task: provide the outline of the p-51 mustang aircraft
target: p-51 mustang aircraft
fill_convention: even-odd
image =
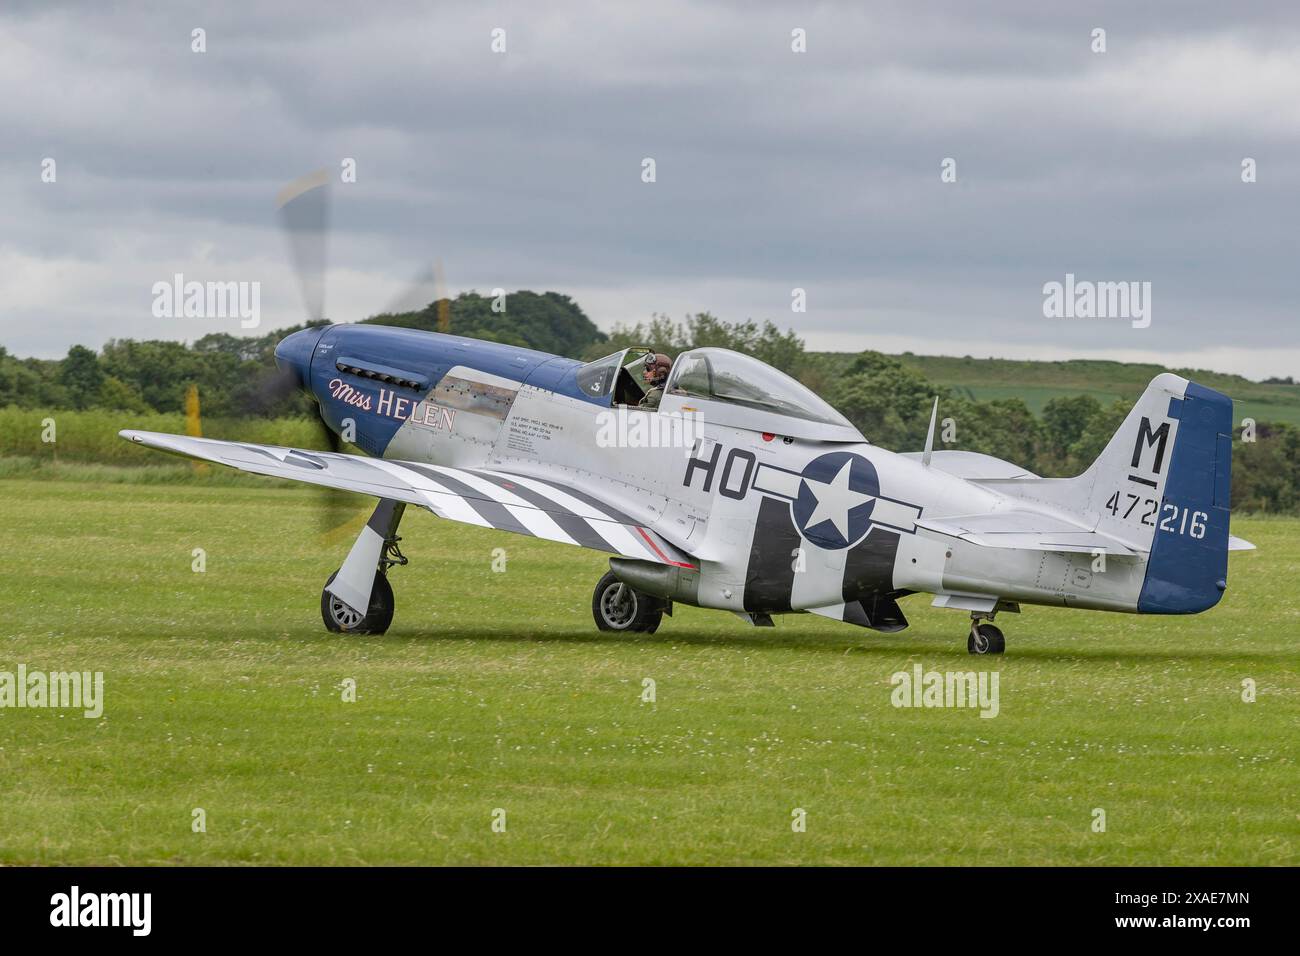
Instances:
[[[678,603],[733,612],[755,625],[771,626],[771,614],[804,611],[888,633],[908,626],[898,599],[917,592],[933,594],[935,605],[970,612],[969,651],[1000,654],[1005,642],[993,616],[1029,604],[1157,614],[1194,614],[1216,605],[1226,587],[1228,550],[1252,547],[1228,534],[1232,407],[1228,397],[1173,374],[1157,375],[1091,468],[1075,479],[1040,478],[1007,461],[972,452],[933,450],[934,421],[923,453],[897,454],[872,445],[839,413],[800,382],[750,357],[720,348],[696,348],[670,361],[637,347],[587,363],[512,346],[444,334],[370,325],[335,325],[294,332],[274,352],[280,371],[317,400],[324,422],[370,457],[126,430],[120,435],[135,443],[260,474],[362,493],[380,502],[320,599],[325,626],[332,632],[384,633],[395,606],[387,570],[406,561],[397,547],[399,523],[408,504],[451,520],[595,549],[612,555],[591,602],[598,629],[653,632]],[[643,407],[642,369],[659,375],[657,407]]]

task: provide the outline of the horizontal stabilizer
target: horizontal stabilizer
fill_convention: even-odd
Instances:
[[[930,452],[929,465],[936,470],[969,480],[994,479],[1029,479],[1038,478],[1035,474],[1016,464],[985,454],[961,450],[940,450]],[[901,454],[905,458],[925,462],[925,452]]]
[[[1028,511],[1007,511],[997,513],[922,519],[916,523],[918,527],[987,547],[1087,553],[1101,553],[1122,557],[1137,557],[1139,553],[1116,539],[1064,519]]]

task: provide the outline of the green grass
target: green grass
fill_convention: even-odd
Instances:
[[[0,463],[11,458],[21,458],[62,465],[75,462],[134,467],[156,465],[156,454],[124,440],[117,434],[124,428],[180,434],[187,433],[184,414],[145,413],[99,409],[70,410],[46,409],[21,409],[14,406],[0,407]],[[299,447],[320,447],[320,427],[314,420],[303,418],[218,418],[209,416],[202,419],[202,433],[205,437]]]
[[[150,464],[121,465],[31,457],[0,457],[0,479],[23,479],[31,481],[73,481],[103,484],[190,485],[212,488],[233,486],[266,489],[272,487],[302,489],[300,484],[287,479],[273,479],[201,462],[156,454],[146,459]]]
[[[600,635],[590,622],[590,592],[606,561],[594,553],[409,515],[402,529],[411,565],[393,572],[399,608],[386,637],[329,636],[319,622],[318,591],[350,543],[318,537],[312,492],[268,487],[117,484],[0,480],[5,539],[0,555],[0,668],[103,670],[106,716],[97,722],[60,710],[0,709],[0,863],[310,863],[1296,864],[1300,859],[1297,759],[1300,520],[1239,520],[1233,528],[1261,550],[1233,556],[1230,590],[1221,607],[1196,618],[1162,618],[1038,609],[1002,619],[1010,650],[1003,659],[970,659],[964,650],[965,619],[916,596],[903,601],[913,628],[891,637],[799,614],[760,631],[722,613],[683,608],[653,636]],[[890,675],[917,662],[935,670],[998,669],[1002,712],[993,720],[969,710],[904,710],[890,706]],[[207,811],[207,833],[191,833],[191,809]],[[207,572],[191,572],[192,548],[207,549]],[[794,807],[807,810],[807,833],[790,831]],[[657,703],[640,702],[643,678],[657,682]],[[1090,831],[1094,807],[1106,809],[1107,833]],[[507,549],[507,572],[492,573],[493,548]],[[358,702],[340,701],[343,679],[357,681]],[[1258,701],[1242,703],[1241,681],[1257,681]],[[493,808],[506,809],[506,833],[491,831]]]

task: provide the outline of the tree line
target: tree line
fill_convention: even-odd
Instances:
[[[719,346],[747,353],[801,380],[842,412],[871,442],[899,452],[922,449],[934,398],[939,397],[942,428],[936,447],[976,451],[1003,458],[1045,477],[1072,476],[1087,468],[1125,418],[1133,402],[1102,403],[1088,395],[1052,398],[1037,417],[1019,397],[977,401],[933,382],[897,358],[868,350],[846,360],[810,353],[793,330],[781,330],[771,322],[728,322],[702,311],[679,322],[658,314],[647,321],[602,333],[571,298],[557,293],[518,291],[502,301],[470,291],[412,312],[379,314],[364,322],[435,331],[445,327],[453,333],[590,360],[637,344],[674,356],[694,347]],[[98,352],[76,344],[62,360],[19,359],[0,347],[0,407],[115,410],[125,413],[180,412],[189,385],[198,385],[205,414],[224,418],[312,416],[310,398],[266,387],[275,373],[273,351],[279,340],[302,325],[252,337],[210,333],[189,344],[165,340],[111,340]],[[1300,513],[1300,429],[1283,424],[1258,423],[1253,441],[1235,441],[1232,506],[1247,511]]]
[[[225,333],[208,334],[189,344],[172,340],[111,340],[98,352],[75,344],[62,360],[19,359],[0,346],[0,407],[85,409],[99,408],[133,412],[170,412],[182,410],[189,385],[198,385],[204,413],[225,418],[247,416],[274,417],[312,414],[311,399],[268,387],[275,375],[274,348],[285,335],[317,323],[308,323],[275,330],[260,336],[238,336]],[[518,291],[507,297],[506,311],[495,311],[495,299],[472,292],[462,293],[443,307],[449,314],[449,329],[456,334],[576,357],[606,337],[569,297],[553,292]],[[402,313],[384,313],[363,322],[434,331],[439,330],[439,302],[432,302],[424,309]]]

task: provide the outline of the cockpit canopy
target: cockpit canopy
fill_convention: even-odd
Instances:
[[[830,405],[794,378],[752,357],[723,348],[704,347],[682,353],[676,360],[667,383],[667,393],[691,396],[744,407],[752,410],[850,429],[852,425]]]
[[[682,352],[674,361],[658,411],[674,413],[699,413],[708,422],[777,435],[820,441],[863,442],[863,435],[834,408],[797,380],[754,358],[724,348],[704,347]],[[644,359],[652,350],[638,346],[590,362],[574,370],[575,384],[587,400],[610,406],[637,406],[648,388],[643,381]]]

